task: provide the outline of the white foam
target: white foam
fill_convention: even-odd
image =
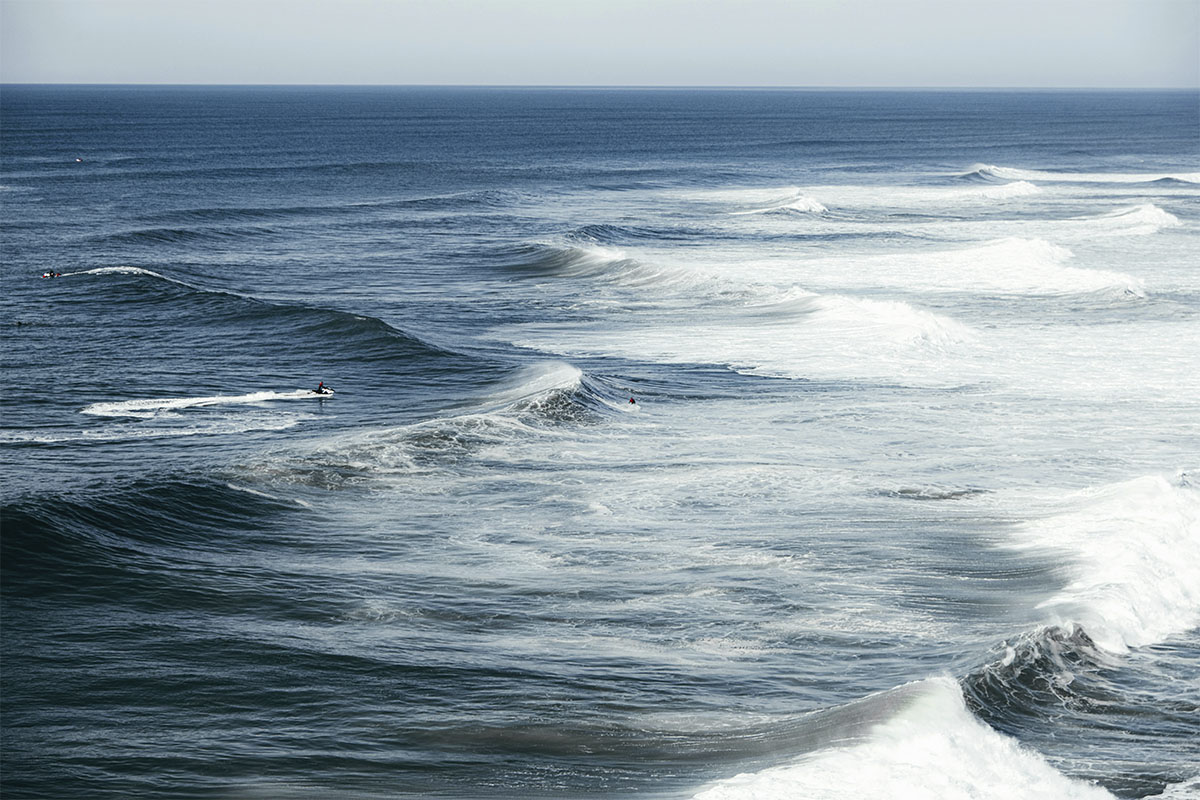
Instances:
[[[484,406],[491,407],[505,407],[553,392],[577,390],[581,385],[583,374],[579,369],[566,362],[547,362],[528,366],[518,371],[515,375],[499,384],[488,396]]]
[[[828,325],[840,337],[860,337],[863,345],[872,340],[885,340],[904,345],[917,345],[925,347],[944,347],[972,340],[975,336],[968,327],[950,318],[915,308],[905,302],[859,298],[836,295],[824,295],[815,300],[816,311],[811,324]]]
[[[618,355],[680,363],[706,363],[727,366],[741,372],[781,377],[808,377],[869,378],[909,376],[915,371],[937,379],[944,349],[972,343],[976,336],[967,326],[948,318],[904,303],[836,295],[819,295],[798,289],[778,293],[765,302],[716,310],[702,321],[683,318],[676,324],[651,326],[634,330],[618,329],[610,322],[573,328],[532,324],[502,328],[499,334],[520,345],[558,354]]]
[[[1200,172],[1186,173],[1126,173],[1050,171],[1023,169],[983,164],[974,164],[963,176],[978,175],[1009,180],[1035,180],[1065,182],[1098,183],[1141,183],[1169,179],[1189,183],[1200,183]]]
[[[1067,262],[1075,257],[1070,250],[1042,239],[1006,238],[969,247],[900,254],[821,259],[795,264],[796,268],[815,275],[836,275],[844,285],[888,286],[934,292],[988,292],[1041,295],[1111,292],[1140,296],[1145,294],[1142,281],[1126,273],[1069,266]]]
[[[1000,200],[1021,197],[1025,197],[1042,193],[1042,189],[1028,181],[1023,180],[992,187],[987,187],[975,190],[980,197]]]
[[[814,198],[803,193],[798,189],[792,188],[785,195],[773,197],[757,204],[752,208],[731,212],[735,215],[750,215],[784,211],[791,211],[818,214],[827,212],[827,208],[820,202]]]
[[[905,798],[938,798],[942,800],[1041,800],[1050,796],[1062,800],[1111,800],[1113,796],[1104,789],[1060,774],[1040,755],[992,729],[969,713],[958,686],[951,678],[935,678],[885,693],[898,696],[899,711],[875,725],[863,738],[854,737],[809,754],[797,762],[723,780],[694,796],[699,800],[857,800]]]
[[[1038,606],[1051,615],[1049,622],[1066,626],[1078,622],[1098,645],[1114,653],[1154,643],[1200,625],[1200,492],[1186,484],[1176,485],[1159,476],[1148,476],[1070,495],[1056,514],[1025,524],[1016,531],[1014,547],[1042,552],[1069,565],[1070,583]]]
[[[1148,203],[1115,211],[1095,217],[1082,220],[1109,232],[1124,234],[1152,234],[1164,228],[1181,226],[1180,219],[1151,203]]]
[[[173,411],[187,408],[224,405],[258,404],[271,401],[306,399],[311,399],[319,396],[309,390],[295,390],[291,392],[262,391],[241,395],[229,396],[225,395],[176,398],[149,398],[110,402],[95,403],[81,409],[81,413],[100,416],[151,416],[164,411]]]
[[[137,423],[112,424],[96,430],[81,430],[59,433],[25,430],[0,432],[0,443],[23,443],[54,444],[76,442],[114,442],[164,438],[239,434],[257,431],[279,431],[295,427],[308,416],[304,415],[273,415],[248,418],[210,420],[199,424],[174,425],[150,427]]]

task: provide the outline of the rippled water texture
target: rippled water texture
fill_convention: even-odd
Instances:
[[[0,247],[3,252],[3,537],[0,779],[5,797],[300,797],[1023,798],[1188,797],[1200,792],[1200,123],[1196,93],[1037,93],[68,87],[3,87]]]

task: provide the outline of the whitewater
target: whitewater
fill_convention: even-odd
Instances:
[[[0,781],[6,798],[86,797],[855,799],[866,798],[1191,798],[1200,792],[1200,190],[1195,92],[856,92],[413,88],[3,87],[1,273],[10,308],[0,349],[10,382],[2,403]]]

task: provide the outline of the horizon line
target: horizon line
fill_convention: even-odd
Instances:
[[[1101,91],[1157,91],[1200,92],[1200,86],[1106,86],[1084,85],[1029,86],[955,85],[833,85],[777,84],[551,84],[387,83],[288,82],[284,83],[254,82],[219,83],[193,81],[177,82],[27,81],[1,81],[0,87],[114,87],[201,88],[367,88],[486,89],[675,90],[813,91],[974,91],[978,92],[999,91]]]

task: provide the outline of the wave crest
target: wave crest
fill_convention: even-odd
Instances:
[[[828,210],[823,204],[813,197],[804,194],[798,189],[793,189],[786,195],[772,199],[754,207],[733,212],[734,215],[752,215],[785,212],[794,212],[808,214],[825,214]]]
[[[1066,559],[1071,580],[1064,588],[1040,604],[1058,627],[1082,626],[1099,646],[1114,653],[1155,643],[1200,625],[1200,493],[1186,483],[1174,484],[1159,476],[1150,476],[1074,494],[1063,502],[1064,508],[1055,515],[1023,525],[1015,534],[1014,548],[1045,552],[1054,559]]]
[[[957,683],[941,677],[910,684],[867,698],[844,708],[861,718],[866,736],[839,736],[797,762],[723,780],[695,796],[696,800],[771,800],[789,798],[816,800],[882,797],[964,797],[1015,800],[1052,797],[1068,800],[1111,800],[1112,795],[1101,788],[1069,778],[1053,769],[1043,757],[979,721],[968,711]]]
[[[1136,206],[1122,209],[1085,220],[1114,233],[1127,234],[1150,234],[1169,227],[1179,227],[1182,222],[1176,217],[1150,202]]]
[[[1051,171],[1016,168],[976,163],[967,171],[956,176],[966,179],[993,181],[997,180],[1014,181],[1033,181],[1095,183],[1149,183],[1161,181],[1170,181],[1189,184],[1200,184],[1200,173],[1132,173]]]

